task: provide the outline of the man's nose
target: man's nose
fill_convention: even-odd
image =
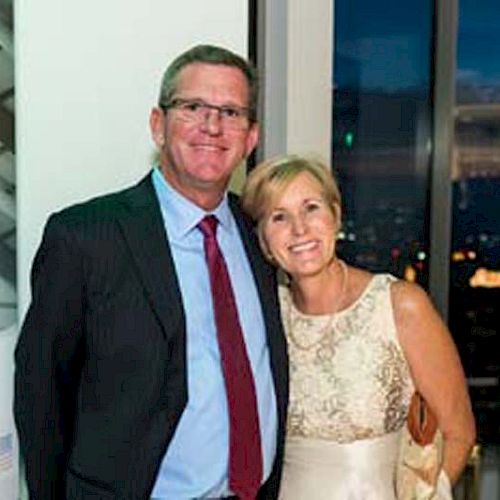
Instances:
[[[207,109],[204,119],[201,124],[201,128],[207,133],[211,135],[219,135],[222,130],[222,126],[221,115],[220,110],[216,109]]]

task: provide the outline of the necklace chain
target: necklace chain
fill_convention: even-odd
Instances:
[[[290,292],[287,314],[288,337],[294,346],[301,350],[306,351],[310,350],[314,347],[322,343],[330,333],[334,323],[338,309],[342,302],[347,287],[348,275],[348,268],[344,261],[337,259],[342,272],[342,284],[340,292],[336,301],[334,309],[330,315],[326,324],[323,328],[319,330],[319,339],[307,345],[298,340],[293,331],[294,322],[292,320],[293,299]]]

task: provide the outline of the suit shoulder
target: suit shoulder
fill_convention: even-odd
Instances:
[[[234,216],[241,221],[243,221],[250,227],[254,225],[251,219],[247,214],[242,211],[240,204],[240,196],[231,191],[227,193],[228,204]]]
[[[137,184],[117,191],[94,197],[82,202],[71,205],[51,214],[49,218],[48,224],[77,227],[83,225],[91,224],[95,221],[104,222],[107,220],[115,219],[117,214],[123,211],[129,203],[133,203],[136,200],[143,199],[145,194],[152,194],[153,190],[149,175]]]
[[[230,204],[237,204],[239,205],[240,196],[237,194],[231,191],[228,191],[228,199]]]

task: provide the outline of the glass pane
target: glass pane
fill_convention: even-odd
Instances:
[[[450,267],[450,326],[459,346],[464,367],[471,383],[471,393],[478,422],[480,440],[487,441],[500,439],[500,392],[499,387],[500,365],[499,359],[500,347],[499,326],[500,322],[500,80],[500,33],[498,26],[500,7],[498,0],[484,0],[478,3],[471,0],[461,0],[459,10],[456,92],[454,159],[452,168],[453,210],[452,250]]]
[[[389,271],[396,275],[428,285],[428,194],[431,122],[431,47],[434,3],[428,0],[417,2],[411,0],[371,2],[366,0],[336,0],[335,5],[335,27],[333,132],[332,151],[333,164],[341,186],[345,206],[344,229],[340,236],[339,251],[347,261],[374,271]]]
[[[16,294],[15,283],[16,279],[15,258],[15,219],[16,215],[15,200],[15,165],[14,142],[14,62],[13,39],[13,18],[12,1],[0,2],[0,152],[0,336],[8,331],[8,327],[14,324],[16,320]]]

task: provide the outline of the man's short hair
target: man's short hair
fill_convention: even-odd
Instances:
[[[258,89],[258,78],[256,69],[253,65],[240,56],[224,48],[211,45],[197,45],[178,56],[167,68],[163,76],[162,80],[160,93],[158,101],[158,106],[164,106],[169,104],[173,98],[177,90],[177,78],[182,69],[191,64],[196,63],[229,66],[241,70],[247,80],[249,92],[249,101],[247,105],[249,109],[249,117],[251,121],[256,121],[257,111]]]

